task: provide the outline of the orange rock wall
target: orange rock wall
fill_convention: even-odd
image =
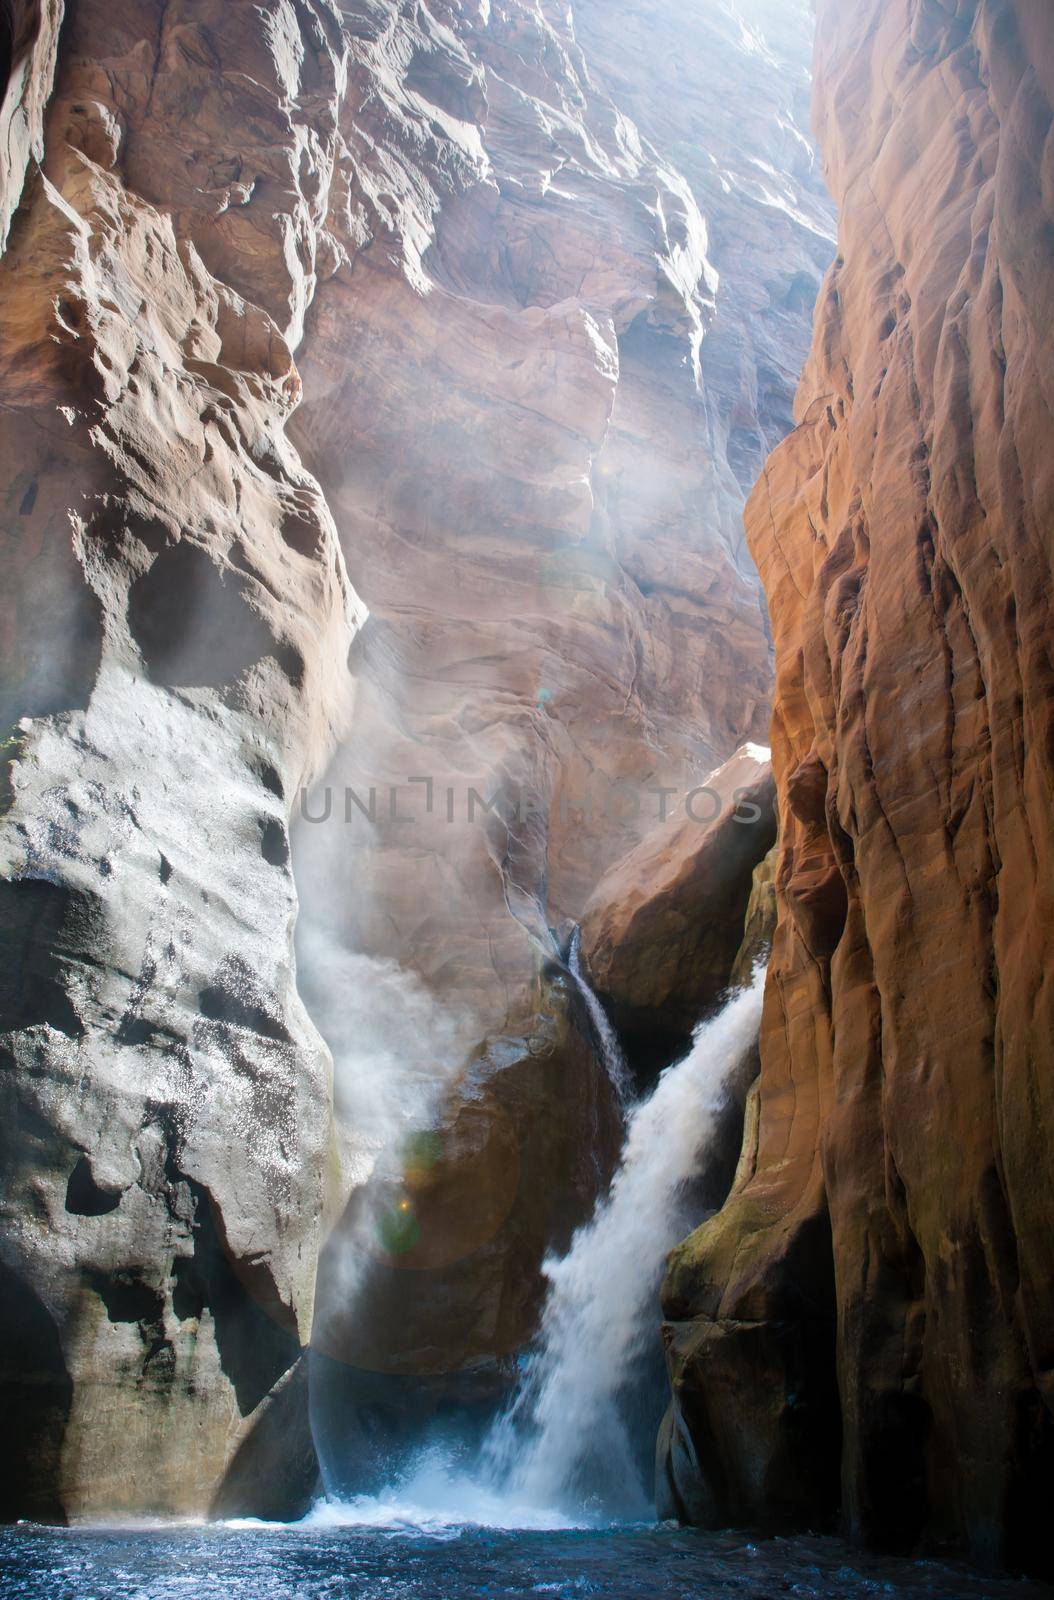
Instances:
[[[747,511],[748,535],[768,596],[778,659],[773,749],[783,836],[777,878],[779,917],[763,1023],[759,1137],[725,1211],[675,1252],[666,1289],[667,1337],[676,1398],[664,1469],[700,1520],[736,1513],[792,1522],[835,1512],[840,1428],[841,1504],[849,1529],[870,1540],[949,1542],[983,1559],[1049,1568],[1049,1510],[1054,1501],[1054,694],[1051,539],[1054,526],[1054,35],[1048,6],[1035,0],[820,0],[815,115],[840,220],[840,251],[820,301],[793,434],[770,458]],[[702,1469],[691,1468],[677,1432],[694,1436]]]

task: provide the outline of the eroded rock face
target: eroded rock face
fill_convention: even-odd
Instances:
[[[637,7],[518,3],[344,8],[357,62],[342,120],[347,176],[329,220],[337,250],[308,318],[295,437],[334,508],[351,575],[372,613],[358,645],[355,735],[330,772],[333,820],[300,830],[297,881],[326,942],[409,966],[457,1017],[470,1019],[478,1057],[509,1085],[498,1097],[524,1151],[534,1146],[534,1094],[515,1089],[517,1077],[581,1084],[592,1048],[553,964],[599,879],[719,764],[768,725],[769,638],[741,527],[743,488],[780,432],[807,341],[807,311],[833,247],[829,206],[800,124],[809,22],[764,48],[732,5],[718,4],[685,49],[672,50],[683,7],[661,4],[638,26]],[[422,1277],[401,1270],[393,1315],[377,1303],[377,1323],[323,1285],[336,1314],[328,1347],[405,1372],[461,1369],[522,1342],[537,1315],[540,1249],[589,1204],[598,1172],[590,1147],[613,1115],[604,1077],[551,1109],[566,1131],[485,1250]],[[752,122],[731,132],[722,95],[728,82],[755,87]],[[483,1166],[499,1189],[507,1166],[502,1118]],[[442,1232],[443,1162],[434,1199],[418,1194],[422,1225]],[[667,92],[672,57],[688,62],[677,95]],[[620,46],[606,9],[637,31]]]
[[[307,18],[217,4],[88,4],[66,17],[39,169],[32,167],[0,266],[4,568],[4,735],[2,1067],[3,1514],[80,1516],[113,1511],[205,1511],[266,1400],[308,1341],[331,1144],[329,1058],[297,995],[291,950],[295,903],[286,826],[293,795],[324,759],[343,711],[347,653],[360,613],[321,492],[284,434],[301,385],[292,361],[326,174],[346,41]],[[61,7],[27,8],[5,115],[20,163],[36,148]],[[238,189],[233,131],[260,148],[251,179]],[[266,193],[255,222],[231,219],[256,182]],[[232,286],[256,274],[269,309]],[[4,172],[5,199],[16,200],[21,173]]]
[[[632,116],[644,135],[687,177],[707,223],[709,257],[719,275],[718,314],[700,350],[708,417],[708,443],[733,500],[733,484],[749,493],[769,451],[782,441],[793,424],[792,401],[808,348],[808,325],[815,299],[817,275],[827,271],[832,255],[832,207],[820,176],[809,131],[811,10],[808,0],[738,0],[674,7],[665,0],[643,0],[628,7],[599,0],[578,0],[575,10],[577,34],[592,70],[599,69],[622,110]],[[671,550],[670,581],[680,588],[686,570],[682,551]],[[738,516],[728,534],[738,540]]]
[[[657,828],[603,877],[586,906],[582,921],[581,945],[594,986],[610,1006],[622,1040],[638,1059],[665,1064],[687,1049],[693,1028],[714,1005],[729,983],[739,955],[757,867],[775,843],[774,787],[767,749],[747,745],[685,798],[684,814]]]
[[[323,771],[335,789],[336,838],[300,823],[296,874],[314,943],[405,970],[442,1011],[469,1067],[440,1109],[437,1152],[413,1180],[421,1239],[378,1257],[372,1301],[355,1303],[324,1270],[328,1356],[376,1375],[489,1383],[534,1325],[540,1258],[588,1208],[617,1137],[614,1101],[552,931],[577,918],[596,883],[655,823],[661,787],[682,795],[768,722],[770,642],[740,524],[744,482],[784,418],[830,224],[799,122],[806,37],[727,0],[713,7],[675,98],[663,83],[680,7],[650,7],[632,96],[606,12],[526,0],[401,5],[394,0],[106,0],[16,4],[0,168],[7,247],[0,261],[5,671],[4,1269],[12,1278],[3,1380],[22,1447],[6,1461],[6,1509],[32,1514],[233,1509],[271,1475],[276,1433],[289,1427],[303,1490],[303,1370],[326,1202],[348,1227],[361,1200],[331,1137],[330,1062],[293,982],[289,811]],[[755,87],[750,124],[730,128],[720,86]],[[378,811],[343,825],[345,785]]]
[[[0,8],[0,202],[0,252],[6,244],[12,217],[19,201],[30,160],[40,161],[43,154],[44,113],[53,86],[59,30],[64,12],[64,0],[7,0]]]
[[[1046,8],[1023,0],[943,6],[924,0],[823,0],[818,7],[817,118],[841,220],[841,253],[824,290],[793,436],[772,456],[749,507],[748,532],[769,595],[779,670],[773,737],[782,839],[777,878],[779,918],[763,1029],[759,1127],[735,1193],[722,1213],[673,1255],[665,1296],[676,1406],[662,1467],[685,1509],[701,1519],[814,1520],[832,1511],[840,1496],[849,1528],[870,1540],[950,1541],[980,1558],[1050,1570],[1047,1512],[1054,1487],[1054,1076],[1051,1055],[1051,556],[1054,479],[1051,439],[1054,40]]]

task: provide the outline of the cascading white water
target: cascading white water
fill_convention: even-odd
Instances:
[[[580,930],[576,927],[571,940],[568,959],[569,971],[584,1002],[600,1044],[603,1064],[621,1105],[629,1100],[631,1092],[631,1075],[616,1033],[599,999],[585,976],[581,963]]]
[[[565,1509],[589,1504],[615,1514],[647,1514],[651,1496],[640,1479],[629,1431],[618,1403],[620,1392],[655,1334],[655,1300],[666,1254],[680,1236],[677,1197],[698,1170],[700,1156],[724,1103],[729,1079],[758,1035],[764,978],[759,970],[749,988],[733,996],[718,1015],[698,1028],[690,1055],[664,1072],[651,1095],[631,1112],[623,1156],[609,1193],[592,1221],[577,1233],[565,1258],[546,1262],[549,1290],[538,1349],[529,1360],[516,1401],[494,1428],[486,1448],[487,1473],[518,1503]]]
[[[729,1080],[757,1038],[765,979],[760,968],[749,988],[734,995],[717,1016],[697,1028],[689,1055],[663,1073],[650,1096],[629,1110],[625,1148],[610,1190],[591,1222],[578,1231],[566,1256],[544,1264],[549,1286],[539,1342],[526,1364],[514,1402],[494,1425],[473,1468],[436,1446],[424,1447],[410,1469],[381,1493],[332,1502],[316,1515],[357,1525],[444,1527],[470,1525],[544,1529],[652,1515],[652,1497],[638,1464],[625,1392],[638,1382],[650,1342],[656,1339],[657,1295],[665,1257],[687,1226],[681,1203],[725,1102]],[[626,1066],[605,1016],[606,1036],[596,1017],[598,1035],[615,1041],[615,1061]],[[576,979],[600,1009],[579,970]]]

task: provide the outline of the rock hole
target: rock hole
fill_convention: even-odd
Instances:
[[[123,1046],[136,1046],[149,1044],[155,1037],[157,1031],[151,1023],[143,1017],[126,1016],[121,1022],[115,1036],[116,1042]]]
[[[256,770],[262,784],[270,793],[280,800],[285,800],[284,788],[280,774],[274,766],[266,762],[260,764]]]
[[[102,1301],[110,1323],[137,1323],[160,1327],[164,1311],[163,1295],[131,1270],[120,1270],[110,1274],[92,1268],[87,1273],[89,1285]]]
[[[56,307],[60,321],[75,335],[79,335],[82,321],[81,307],[67,297],[60,297]]]
[[[289,843],[284,825],[276,819],[266,819],[262,824],[262,834],[261,853],[268,864],[278,867],[284,867],[289,861]]]
[[[72,1170],[68,1179],[65,1206],[68,1213],[88,1217],[97,1217],[111,1213],[119,1207],[122,1195],[104,1190],[95,1181],[90,1164],[86,1156],[81,1156]]]
[[[13,1031],[47,1024],[73,1039],[82,1039],[85,1031],[67,990],[69,965],[94,949],[100,908],[93,895],[75,893],[66,887],[43,880],[26,879],[0,884],[0,1005],[7,1027]]]
[[[318,554],[323,538],[323,532],[319,520],[306,511],[292,510],[284,514],[281,521],[281,535],[286,544],[300,555],[310,558]]]
[[[229,573],[225,578],[202,549],[185,542],[162,551],[148,571],[131,586],[128,609],[129,626],[153,682],[169,687],[227,687],[273,649],[273,639],[265,623],[248,602],[243,581]]]

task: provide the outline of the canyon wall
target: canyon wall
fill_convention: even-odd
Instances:
[[[562,960],[570,930],[603,873],[643,838],[746,739],[762,737],[769,723],[770,646],[757,578],[742,540],[744,487],[787,422],[813,298],[834,246],[829,200],[803,133],[808,20],[770,51],[740,6],[716,5],[691,42],[689,94],[662,113],[678,8],[659,6],[639,54],[609,33],[612,8],[523,4],[344,9],[355,64],[342,114],[349,191],[330,215],[337,253],[313,300],[299,357],[306,392],[291,431],[333,508],[353,582],[371,611],[357,645],[355,727],[315,796],[293,842],[304,911],[299,950],[305,987],[337,1055],[338,1080],[361,1072],[362,1049],[344,1026],[338,951],[410,972],[468,1041],[473,1092],[449,1096],[431,1162],[389,1200],[412,1208],[414,1245],[375,1253],[349,1293],[348,1256],[363,1225],[357,1194],[322,1266],[317,1346],[335,1390],[392,1396],[387,1376],[446,1399],[503,1383],[539,1312],[542,1254],[587,1214],[618,1141],[618,1111]],[[754,120],[733,139],[720,88],[751,89]],[[743,893],[769,839],[741,827]],[[627,115],[623,76],[629,58],[638,87]]]
[[[534,1325],[541,1256],[589,1207],[618,1138],[618,1111],[563,960],[567,935],[599,879],[679,797],[769,724],[771,642],[740,523],[744,489],[787,419],[812,299],[833,246],[829,204],[802,129],[808,26],[803,6],[720,0],[681,50],[677,5],[564,7],[545,0],[265,0],[17,0],[0,18],[0,296],[3,697],[3,1002],[0,1392],[11,1439],[2,1470],[5,1515],[291,1507],[315,1470],[305,1432],[305,1347],[318,1326],[318,1360],[378,1381],[493,1383]],[[431,1109],[440,1125],[392,1180],[414,1228],[375,1239],[366,1294],[349,1293],[342,1258],[374,1147],[331,1106],[372,1069],[368,1031],[420,1016],[425,1045],[462,1069],[458,1095]],[[623,10],[635,30],[636,73],[611,18]],[[334,826],[313,824],[330,783]],[[729,84],[751,113],[730,117]]]
[[[68,1516],[143,1510],[202,1511],[269,1400],[283,1394],[310,1330],[332,1148],[329,1057],[296,992],[292,940],[296,907],[287,826],[293,796],[323,763],[347,715],[347,657],[360,615],[325,499],[284,432],[301,390],[290,347],[298,340],[336,134],[331,107],[344,63],[320,38],[303,74],[264,16],[223,3],[186,7],[107,4],[25,6],[17,15],[5,123],[4,207],[14,218],[0,265],[4,588],[2,973],[0,1383],[7,1436],[0,1496],[3,1515]],[[239,232],[235,129],[271,198]],[[251,260],[259,299],[235,289]]]
[[[965,1548],[978,1559],[1050,1571],[1048,1512],[1054,1500],[1054,1117],[1052,890],[1054,719],[1052,620],[1054,284],[1054,32],[1040,0],[819,0],[815,116],[840,221],[840,252],[825,284],[791,437],[770,457],[747,510],[748,534],[768,595],[778,660],[773,745],[781,834],[776,876],[778,919],[763,1022],[759,1097],[734,1193],[722,1212],[673,1253],[664,1295],[674,1403],[659,1449],[665,1505],[700,1522],[818,1523],[841,1509],[850,1532],[871,1541]]]

